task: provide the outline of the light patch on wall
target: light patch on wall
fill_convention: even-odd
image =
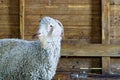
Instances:
[[[58,8],[58,6],[54,5],[53,6],[51,5],[49,6],[45,6],[45,8]]]
[[[4,4],[0,4],[0,8],[8,8],[9,6]]]
[[[68,8],[91,8],[91,5],[68,5]]]
[[[115,6],[111,6],[111,10],[120,10],[120,6],[114,5]]]

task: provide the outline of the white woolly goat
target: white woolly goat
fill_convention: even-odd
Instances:
[[[49,17],[45,17],[41,20],[38,31],[34,36],[38,35],[39,40],[35,41],[29,41],[17,39],[1,39],[0,42],[0,80],[51,80],[55,74],[57,65],[60,57],[61,39],[62,39],[63,27],[61,23],[57,20]]]

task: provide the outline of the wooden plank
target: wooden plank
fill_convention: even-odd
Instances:
[[[111,5],[111,10],[115,10],[120,11],[120,5]]]
[[[15,15],[19,13],[18,9],[19,11],[18,7],[14,7],[12,8],[0,8],[0,15]]]
[[[113,16],[119,16],[120,14],[120,10],[113,10],[109,13],[112,13],[110,14],[111,18]]]
[[[19,0],[0,0],[0,4],[4,4],[13,6],[14,5],[18,6],[19,4]]]
[[[89,4],[87,3],[92,4],[99,4],[100,2],[100,0],[83,0],[85,1],[81,0],[73,0],[75,1],[71,0],[60,0],[62,1],[58,0],[53,0],[55,1],[49,0],[51,1],[47,0],[25,0],[27,4],[31,4],[29,5],[39,3],[40,5],[40,3],[44,4],[42,3],[47,4],[72,4],[70,3],[77,4]]]
[[[78,79],[71,78],[71,76],[70,75],[74,73],[80,73],[78,72],[57,72],[53,79],[54,80],[120,80],[120,79],[119,75],[118,77],[113,77],[109,75],[103,75],[106,77],[102,77],[104,76],[100,74],[88,73],[87,72],[88,76],[87,78],[76,78]],[[109,77],[108,78],[108,76],[109,76]]]
[[[110,23],[111,21],[110,25],[113,26],[120,26],[120,17],[119,19],[120,15],[118,16],[111,16],[111,20]]]
[[[102,44],[110,44],[110,0],[102,0]]]
[[[111,10],[110,8],[111,12],[111,16],[115,16],[113,15],[118,16],[119,15],[120,7],[120,5],[111,5]]]
[[[89,9],[89,13],[91,10],[93,14],[95,11],[94,11],[95,9],[97,13],[99,9],[100,11],[100,6],[96,4],[97,5],[92,5],[91,3],[89,4],[81,4],[83,5],[77,4],[55,4],[57,5],[53,4],[49,6],[48,4],[38,4],[39,2],[40,1],[36,2],[35,1],[30,3],[32,4],[30,5],[29,3],[28,6],[26,6],[26,11],[27,13],[25,14],[53,14],[51,13],[58,14],[56,13],[60,14],[61,12],[61,15],[63,10],[64,14],[66,11],[69,15],[69,13],[73,13],[77,10],[76,14],[77,13],[79,12],[80,14],[80,12],[83,13],[83,12],[86,13],[83,11],[87,10],[88,11]],[[84,2],[85,1],[81,1],[79,2]],[[76,2],[78,3],[79,1]],[[91,1],[94,2],[96,1]],[[72,10],[71,12],[69,11]],[[100,0],[96,0],[98,1]],[[30,2],[29,0],[28,4],[29,2]],[[61,2],[60,0],[59,2]],[[35,4],[33,3],[35,2]]]
[[[0,23],[1,23],[4,22],[2,23],[6,22],[17,23],[19,20],[19,16],[17,15],[1,15],[0,19]]]
[[[66,15],[60,15],[56,14],[58,15],[49,15],[48,16],[50,16],[54,18],[59,19],[59,20],[64,22],[71,21],[91,21],[89,22],[96,21],[100,21],[101,20],[100,15],[70,15],[72,14]],[[42,17],[47,16],[48,15],[46,15],[41,15],[43,16],[37,15],[27,15],[25,16],[26,20],[25,18],[26,21],[31,20],[33,22],[38,22]]]
[[[6,24],[2,25],[0,25],[0,29],[9,29],[14,28],[18,28],[19,25],[15,25],[15,24],[12,25]]]
[[[111,44],[115,44],[118,45],[119,44],[120,46],[120,38],[118,39],[113,39],[109,40],[111,41]]]
[[[5,8],[3,9],[7,8],[11,9],[10,8],[12,9],[13,8],[18,8],[18,6],[9,4],[10,5],[6,4],[2,4],[1,6],[0,4],[0,9]]]
[[[102,60],[102,74],[106,74],[104,75],[109,74],[110,74],[110,57],[104,57],[103,55]]]
[[[111,29],[110,32],[111,33],[110,36],[116,37],[117,40],[117,37],[120,38],[120,27],[119,26],[115,26],[110,28]]]
[[[63,72],[61,71],[68,72],[82,72],[83,68],[101,68],[101,58],[99,57],[96,58],[94,57],[95,58],[91,57],[92,58],[84,57],[64,57],[60,58],[60,59],[57,69],[58,72]],[[93,70],[85,70],[89,73]]]
[[[90,15],[88,14],[93,15],[100,15],[100,13],[99,9],[93,11],[92,9],[88,10],[81,10],[83,11],[79,10],[63,10],[65,9],[62,10],[58,9],[60,10],[56,9],[58,10],[52,10],[52,11],[48,9],[41,10],[39,9],[31,9],[33,10],[29,9],[26,9],[25,11],[26,13],[24,14],[29,15],[29,14],[36,15],[40,15],[38,14],[45,15],[51,15],[52,14],[57,15],[55,14],[64,15],[70,15],[68,14],[77,15],[88,15],[86,14]]]
[[[1,11],[0,15],[5,15],[5,14],[9,15],[14,14],[18,14],[19,7],[17,6],[11,6],[5,5],[1,5],[0,8],[0,13]]]
[[[120,0],[110,0],[110,4],[113,5],[120,5]]]
[[[63,73],[59,72],[56,72],[56,73],[53,79],[51,80],[71,80],[70,77],[70,73],[72,72],[61,72]]]
[[[6,28],[8,27],[4,28],[0,28],[0,36],[9,35],[14,35],[18,36],[19,34],[19,28],[17,27]]]
[[[20,5],[20,36],[23,40],[24,38],[24,22],[25,16],[24,18],[25,11],[25,7],[24,9],[25,5],[24,0],[21,0],[19,1]]]
[[[111,56],[116,57],[120,57],[120,53],[119,55],[120,51],[120,46],[118,45],[111,45],[97,44],[78,44],[74,43],[76,44],[70,43],[66,44],[68,43],[64,44],[66,43],[62,44],[62,53],[61,51],[62,54],[60,55],[65,56],[89,56],[87,57],[95,56],[93,57],[97,56],[95,57],[100,56],[109,56],[107,57]]]
[[[10,35],[0,35],[0,39],[11,38],[18,38],[18,35],[8,34]]]
[[[59,20],[64,24],[62,25],[100,25],[101,23],[100,21],[100,17],[96,15],[94,16],[93,18],[91,15],[82,15],[84,16],[78,15],[79,16],[73,15],[48,15],[46,16],[50,16]],[[26,15],[25,21],[26,21],[25,25],[35,25],[39,24],[39,20],[40,20],[42,16],[34,15]],[[95,16],[96,16],[96,18],[94,18]]]
[[[6,24],[11,25],[17,25],[20,24],[15,21],[16,20],[11,21],[13,20],[9,21],[10,20],[5,21],[1,20],[0,23],[0,25],[8,25]]]
[[[111,19],[110,24],[111,25],[110,32],[111,33],[110,36],[110,40],[111,44],[120,44],[120,34],[119,36],[120,32],[119,34],[120,27],[119,29],[120,21],[119,23],[120,18],[119,20],[120,14],[120,7],[119,3],[120,1],[118,0],[113,0],[115,1],[112,0],[113,3],[111,5],[111,17],[110,15]]]
[[[42,5],[38,4],[40,5],[35,4],[37,5],[27,6],[26,5],[26,9],[31,10],[37,9],[42,10],[49,10],[47,9],[54,10],[76,10],[80,11],[87,10],[94,10],[92,11],[96,10],[100,10],[100,6],[96,5],[92,6],[91,4],[87,5],[78,5],[80,4],[73,5],[75,4],[71,5],[73,4],[69,5],[64,4],[56,5],[49,5],[51,6],[44,4],[40,4]]]
[[[7,15],[1,15],[0,20],[0,24],[18,24],[19,18],[19,16],[17,15],[11,15],[7,14],[9,15],[5,14]]]
[[[110,67],[111,65],[111,72],[114,73],[120,73],[120,63],[119,65],[120,61],[120,58],[118,57],[116,58],[111,58],[110,62],[111,61]]]
[[[87,10],[93,8],[93,10],[98,10],[96,9],[100,8],[100,5],[96,5],[86,4],[54,4],[50,5],[44,4],[34,4],[30,5],[26,5],[26,9],[32,9],[36,8],[41,9],[52,9],[52,10],[56,9],[60,9],[61,11],[61,9],[65,10],[70,9],[68,10],[73,10],[78,9],[76,10],[80,9],[83,10],[81,9],[86,9]]]

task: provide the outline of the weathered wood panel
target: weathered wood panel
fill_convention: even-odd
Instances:
[[[57,72],[56,76],[51,80],[120,80],[119,76],[118,78],[114,77],[108,78],[110,77],[97,77],[99,78],[95,77],[98,76],[98,74],[92,74],[94,75],[91,74],[90,73],[88,78],[81,78],[75,79],[70,77],[71,73],[72,72],[60,72],[62,73]],[[99,73],[99,76],[103,76],[101,75]],[[93,78],[93,76],[94,76],[94,77]]]
[[[102,43],[105,44],[110,44],[110,0],[102,0]]]
[[[18,15],[1,15],[0,20],[0,24],[18,24],[19,20]]]
[[[110,18],[111,16],[110,20],[111,18],[110,23],[111,27],[110,28],[110,38],[111,44],[120,44],[120,32],[119,34],[120,30],[119,28],[120,24],[120,0],[111,0],[111,9],[110,13],[111,11]]]
[[[19,14],[18,16],[19,12],[19,4],[18,0],[0,0],[0,38],[19,38]]]
[[[61,61],[59,62],[57,71],[60,72],[78,72],[82,71],[82,68],[101,68],[101,59],[99,58],[95,58],[81,57],[63,57],[59,60]],[[87,70],[89,71],[85,70],[88,72],[93,71],[91,70]]]
[[[112,6],[113,5],[120,5],[120,0],[110,0]]]
[[[91,44],[93,45],[89,44],[83,44],[85,45],[79,44],[73,44],[75,43],[71,44],[73,43],[69,44],[71,43],[67,44],[63,43],[65,44],[62,44],[62,53],[61,51],[63,57],[64,56],[80,56],[84,57],[85,56],[90,57],[95,56],[93,57],[97,56],[95,57],[99,56],[103,57],[101,56],[105,57],[105,56],[107,57],[112,56],[110,57],[114,56],[112,57],[118,57],[119,56],[120,58],[120,46],[118,45],[110,45],[96,44]]]
[[[25,16],[24,18],[25,14],[25,4],[24,0],[19,0],[20,5],[19,6],[20,12],[19,10],[20,17],[19,15],[20,20],[19,24],[20,22],[20,35],[21,39],[24,39],[24,27],[25,23],[24,25],[25,21],[24,22],[25,18],[24,20]]]
[[[103,55],[102,60],[102,74],[108,75],[109,73],[110,75],[110,57],[109,56],[105,57]]]
[[[53,0],[55,1],[49,0],[51,1],[47,0],[34,0],[28,1],[30,0],[25,0],[26,3],[31,4],[36,4],[36,1],[38,3],[49,4],[47,3],[56,4],[71,4],[69,3],[76,4],[91,4],[89,3],[94,4],[99,4],[100,2],[100,0],[83,0],[85,1],[81,0],[73,0],[75,1],[71,0],[61,0],[63,1],[57,0]]]
[[[120,58],[113,58],[112,56],[111,61],[111,72],[117,74],[119,74],[120,72]]]
[[[76,1],[68,0],[63,0],[61,1],[57,0],[53,1],[49,0],[34,0],[36,1],[30,0],[25,0],[25,35],[25,39],[29,39],[36,30],[40,20],[43,16],[49,16],[55,18],[59,20],[63,23],[65,30],[65,35],[63,39],[67,41],[72,40],[83,40],[83,42],[88,43],[101,43],[101,0],[74,0]]]
[[[90,58],[86,57],[63,57],[60,59],[60,63],[59,61],[57,72],[53,80],[59,80],[57,79],[64,80],[76,80],[72,78],[71,77],[70,75],[74,73],[78,73],[79,74],[81,72],[85,71],[87,73],[88,77],[89,78],[85,78],[85,80],[115,80],[119,80],[119,76],[117,77],[118,76],[114,77],[110,76],[111,77],[107,77],[109,75],[108,73],[112,74],[116,75],[114,74],[119,74],[120,72],[120,63],[119,65],[120,59],[117,57],[92,57],[91,58],[89,57]],[[106,77],[103,77],[102,78],[101,71],[103,71],[106,76]],[[101,75],[101,77],[97,78],[96,76],[100,75],[99,76]],[[75,79],[78,80],[84,80],[84,79]],[[94,68],[93,70],[89,68]],[[98,62],[99,64],[99,65],[97,64]],[[103,67],[102,68],[102,69],[99,68]],[[107,58],[107,62],[106,60]],[[102,63],[103,62],[105,63]],[[107,70],[109,71],[106,71]]]

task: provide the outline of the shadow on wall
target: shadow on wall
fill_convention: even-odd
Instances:
[[[1,15],[0,20],[0,38],[19,38],[20,29],[19,28],[19,0],[0,0],[0,17]]]
[[[8,0],[9,2],[8,1],[9,9],[8,16],[9,16],[8,20],[9,18],[8,22],[10,23],[9,26],[10,32],[9,37],[12,38],[20,38],[20,33],[19,20],[19,0]]]
[[[102,28],[101,15],[102,17],[101,12],[101,0],[98,1],[100,2],[99,5],[92,2],[91,3],[92,6],[90,7],[92,7],[91,11],[92,9],[91,13],[92,11],[91,24],[92,24],[91,29],[91,41],[89,42],[94,43],[102,43],[102,30],[101,32]]]

